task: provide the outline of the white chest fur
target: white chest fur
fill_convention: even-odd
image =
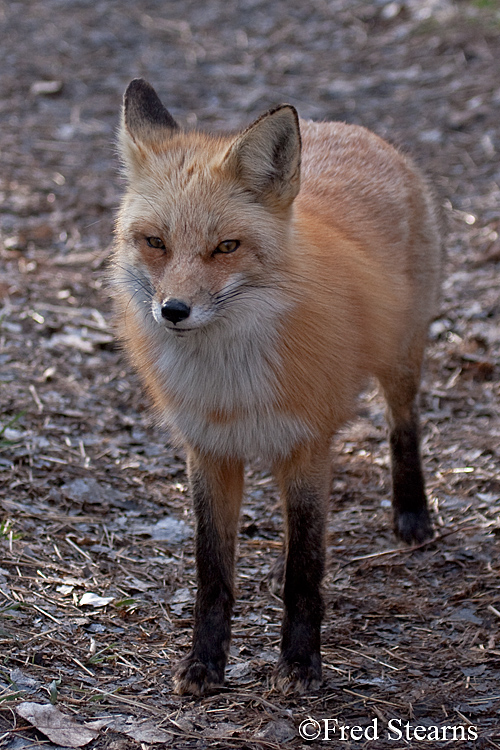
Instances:
[[[244,328],[236,331],[223,325],[186,334],[182,337],[177,337],[159,326],[153,332],[156,369],[168,399],[163,415],[165,422],[179,433],[188,444],[215,455],[233,456],[244,459],[260,456],[270,459],[288,453],[295,445],[309,437],[310,430],[304,421],[285,411],[281,402],[277,373],[280,367],[277,345],[278,331],[274,326],[250,326],[248,320]]]

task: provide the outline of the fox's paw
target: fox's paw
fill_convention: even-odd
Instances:
[[[394,518],[394,532],[397,538],[408,544],[419,544],[433,538],[434,533],[428,510],[425,508],[417,512],[407,511],[402,511],[396,514]]]
[[[179,664],[173,675],[174,687],[174,692],[180,695],[184,695],[188,694],[197,696],[201,696],[223,685],[224,679],[224,670],[219,670],[210,664],[207,665],[197,658],[188,654]]]
[[[282,657],[279,660],[273,678],[273,687],[285,695],[301,695],[313,692],[319,688],[321,684],[321,659],[319,654],[313,654],[307,662],[308,663],[289,662]]]

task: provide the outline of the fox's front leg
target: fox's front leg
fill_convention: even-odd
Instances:
[[[320,631],[324,608],[321,592],[321,586],[324,570],[326,509],[330,476],[328,445],[323,445],[319,450],[316,446],[306,449],[275,469],[281,488],[285,510],[286,530],[286,549],[283,593],[284,607],[281,652],[275,675],[274,685],[284,693],[295,692],[301,693],[318,687],[321,681]]]
[[[194,612],[194,626],[192,647],[190,652],[179,664],[174,674],[175,691],[180,694],[187,693],[201,695],[212,687],[222,684],[229,650],[231,629],[231,617],[234,598],[233,589],[235,540],[243,488],[243,464],[238,461],[221,460],[217,462],[191,451],[188,457],[188,469],[196,520],[196,558],[198,587]]]

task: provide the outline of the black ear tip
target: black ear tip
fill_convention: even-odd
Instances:
[[[294,105],[288,104],[283,104],[282,103],[281,108],[288,110],[288,111],[293,117],[297,125],[298,127],[299,125],[299,115],[297,110]]]
[[[148,83],[144,78],[140,77],[135,77],[137,78],[132,79],[128,87],[140,87],[145,86],[151,88],[151,84]]]
[[[124,95],[124,105],[125,121],[130,131],[136,131],[147,122],[150,127],[165,127],[173,130],[178,129],[178,125],[168,111],[164,107],[155,90],[148,82],[141,78],[135,78],[129,84]]]
[[[300,132],[300,124],[299,115],[297,109],[292,105],[287,103],[283,103],[274,107],[266,113],[265,113],[264,117],[269,115],[274,116],[284,115],[287,117],[291,116],[293,118],[296,129]]]
[[[146,97],[157,96],[153,87],[143,78],[134,78],[128,85],[124,94],[124,99],[126,102],[132,98],[142,98]]]
[[[270,110],[269,109],[269,114],[273,114],[280,111],[287,110],[291,112],[294,116],[298,117],[298,113],[297,110],[294,105],[287,103],[282,103],[277,105]]]

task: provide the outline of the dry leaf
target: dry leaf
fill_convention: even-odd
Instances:
[[[80,606],[88,605],[92,606],[96,608],[105,606],[113,601],[114,597],[102,597],[96,594],[88,592],[83,594],[79,602]]]
[[[32,702],[25,702],[16,707],[16,712],[53,742],[66,747],[81,747],[89,743],[98,736],[97,732],[77,723],[70,717],[60,712],[57,708],[50,704],[40,704]]]

